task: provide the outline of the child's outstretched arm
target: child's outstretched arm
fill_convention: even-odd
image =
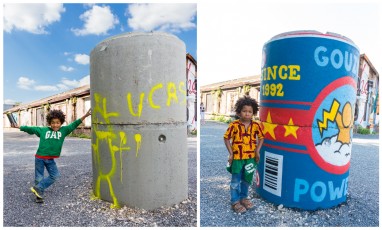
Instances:
[[[83,120],[90,115],[91,115],[91,109],[89,109],[86,114],[85,114],[81,117],[81,121],[85,121]]]
[[[85,119],[87,117],[90,115],[91,115],[91,109],[89,109],[86,114],[85,114],[80,118],[78,119],[66,126],[62,126],[61,132],[62,131],[64,135],[65,136],[67,136],[68,135],[78,127]]]
[[[231,166],[233,159],[233,153],[231,143],[229,139],[224,138],[224,142],[227,149],[229,153],[228,161]]]

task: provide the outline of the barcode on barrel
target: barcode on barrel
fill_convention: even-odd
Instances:
[[[283,161],[283,157],[284,156],[275,154],[265,151],[264,166],[264,178],[263,189],[273,194],[281,197],[282,181],[282,171]]]

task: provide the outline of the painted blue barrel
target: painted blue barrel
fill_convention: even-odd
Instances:
[[[263,50],[262,72],[260,104],[260,117],[265,137],[263,146],[260,153],[261,158],[256,174],[256,190],[261,197],[277,205],[282,204],[287,207],[294,207],[306,210],[313,210],[333,207],[345,201],[347,197],[349,170],[351,154],[353,125],[359,64],[359,51],[356,45],[349,39],[338,34],[330,33],[325,34],[315,31],[296,31],[280,34],[274,37],[264,45]]]

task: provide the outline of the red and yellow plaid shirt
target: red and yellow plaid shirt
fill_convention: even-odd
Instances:
[[[260,125],[256,121],[251,121],[251,124],[245,130],[245,125],[238,120],[234,120],[229,126],[227,130],[224,135],[224,139],[232,140],[232,144],[233,158],[235,160],[240,160],[251,159],[255,157],[256,141],[256,136],[260,139],[264,138]]]

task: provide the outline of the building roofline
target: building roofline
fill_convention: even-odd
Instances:
[[[186,56],[186,57],[190,59],[191,63],[192,61],[194,65],[197,65],[197,62],[191,54],[187,53]]]
[[[21,110],[40,106],[44,104],[53,103],[65,100],[66,99],[76,96],[80,96],[88,94],[90,94],[90,85],[86,85],[76,88],[54,95],[38,100],[16,106],[7,110],[3,111],[3,115],[4,114]]]
[[[201,91],[209,91],[219,89],[226,89],[238,87],[244,85],[252,85],[257,84],[261,82],[261,75],[253,75],[255,76],[251,76],[239,78],[221,82],[211,84],[202,86],[200,88]]]
[[[365,60],[373,71],[375,72],[377,78],[378,77],[379,79],[379,74],[378,72],[369,59],[366,54],[361,54],[360,57],[364,59],[365,59]]]

